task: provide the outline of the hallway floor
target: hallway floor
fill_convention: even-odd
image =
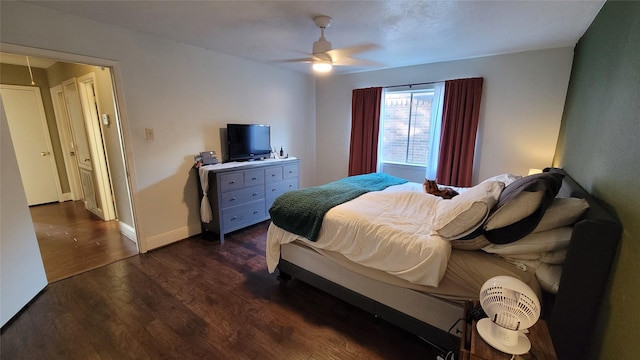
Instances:
[[[50,283],[76,275],[108,264],[138,254],[137,244],[120,233],[117,220],[109,221],[103,221],[85,209],[83,201],[67,201],[67,202],[30,206],[30,210],[48,281]]]

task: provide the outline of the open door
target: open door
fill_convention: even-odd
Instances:
[[[93,91],[93,86],[82,82],[80,87],[75,77],[63,82],[62,88],[68,116],[70,121],[76,159],[79,171],[80,181],[84,196],[85,207],[104,221],[113,220],[115,216],[112,193],[110,188],[108,171],[99,121],[95,111],[91,111],[87,98],[87,91]],[[92,85],[95,81],[88,80]]]
[[[71,126],[71,122],[67,110],[62,85],[60,84],[50,89],[51,96],[61,145],[63,156],[71,193],[71,200],[83,200],[84,198],[78,169],[76,145],[75,141],[72,135]]]
[[[21,179],[2,100],[0,102],[0,171],[2,175],[0,179],[0,211],[2,218],[0,225],[0,286],[0,326],[4,326],[13,317],[47,285],[47,280],[24,190]]]
[[[102,213],[101,219],[106,220],[116,219],[116,215],[110,178],[109,164],[107,158],[107,151],[102,130],[100,111],[96,86],[96,82],[94,73],[90,73],[78,78],[78,88],[84,116],[85,126],[87,133],[87,139],[89,144],[93,167],[93,176],[96,193],[95,194],[99,204],[99,209]]]

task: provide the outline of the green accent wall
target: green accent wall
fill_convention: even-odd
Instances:
[[[600,199],[616,213],[624,227],[618,258],[614,266],[611,290],[604,305],[602,328],[598,329],[602,342],[593,357],[599,359],[640,359],[640,281],[638,277],[640,273],[640,45],[640,1],[608,1],[576,46],[572,71],[554,162],[554,166],[563,168],[596,197]]]

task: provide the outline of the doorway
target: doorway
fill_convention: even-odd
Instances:
[[[59,174],[57,187],[62,195],[55,202],[30,207],[48,281],[54,281],[119,260],[138,253],[137,241],[130,187],[127,171],[124,143],[115,93],[115,85],[111,67],[64,61],[65,54],[59,54],[63,59],[53,59],[30,56],[25,63],[25,55],[1,53],[0,64],[2,71],[2,82],[13,86],[17,85],[39,90],[45,110],[52,147],[52,157]],[[92,179],[91,183],[110,196],[114,200],[98,200],[103,205],[108,201],[112,206],[105,215],[101,208],[93,206],[106,221],[100,218],[86,206],[85,190],[78,182],[79,167],[74,156],[77,149],[69,124],[62,119],[69,111],[68,106],[61,109],[53,104],[60,101],[62,93],[56,92],[69,79],[82,81],[76,96],[85,98],[79,100],[80,106],[90,105],[94,111],[90,120],[92,136],[99,139],[91,149],[91,164],[106,169],[100,174],[101,184]],[[50,277],[49,270],[52,259],[68,265],[69,271],[60,273],[60,265]],[[20,149],[15,147],[16,157],[21,161]],[[84,265],[89,258],[100,259]],[[74,60],[75,55],[69,55],[69,60]],[[109,119],[102,123],[99,118]],[[89,92],[94,97],[87,99]]]

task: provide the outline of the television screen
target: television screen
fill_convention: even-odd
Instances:
[[[229,161],[240,161],[260,159],[270,157],[271,150],[270,141],[270,126],[259,124],[227,124],[227,136]]]

